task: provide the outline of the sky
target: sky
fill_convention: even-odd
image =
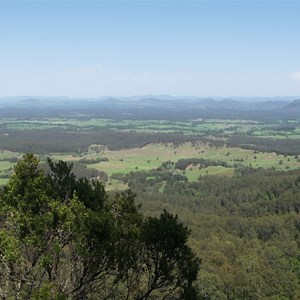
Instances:
[[[177,0],[153,1],[77,1],[26,1],[0,0],[0,97],[11,96],[54,96],[87,97],[148,95],[201,96],[300,96],[300,1],[196,1]]]

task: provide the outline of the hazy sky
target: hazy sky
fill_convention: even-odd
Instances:
[[[160,94],[206,96],[300,96],[300,1],[151,1],[0,1],[0,96],[33,95],[56,96],[90,96]]]

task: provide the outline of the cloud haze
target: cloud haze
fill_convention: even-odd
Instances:
[[[300,80],[300,72],[294,72],[296,73],[292,73],[291,76],[293,79]]]
[[[81,66],[65,70],[40,71],[8,72],[5,73],[0,71],[0,78],[1,96],[30,95],[38,95],[53,96],[62,95],[74,97],[97,97],[105,95],[126,96],[141,94],[159,94],[209,96],[225,96],[244,95],[257,96],[255,95],[268,96],[272,90],[274,95],[283,96],[300,93],[299,86],[288,81],[292,80],[283,76],[271,74],[256,74],[240,73],[238,84],[235,84],[235,79],[237,75],[233,72],[198,72],[184,71],[162,72],[145,70],[143,71],[125,71],[115,70],[99,63],[87,66]],[[291,74],[291,78],[300,80],[300,72]],[[289,89],[282,88],[282,83],[289,84]]]

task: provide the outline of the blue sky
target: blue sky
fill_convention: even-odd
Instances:
[[[6,96],[29,95],[85,97],[97,97],[107,95],[123,96],[153,94],[208,96],[300,96],[300,1],[142,1],[0,1],[0,97]]]

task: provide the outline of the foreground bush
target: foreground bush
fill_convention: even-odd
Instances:
[[[199,261],[187,245],[189,230],[177,221],[177,217],[165,212],[159,218],[145,217],[140,213],[134,202],[134,195],[129,191],[109,200],[101,183],[95,181],[91,182],[86,179],[77,179],[72,172],[72,166],[60,161],[56,163],[49,160],[50,174],[46,174],[38,168],[39,161],[34,155],[28,154],[15,166],[15,173],[11,177],[8,184],[0,191],[0,296],[4,299],[8,298],[25,299],[197,299],[193,284],[196,279],[199,267]]]

